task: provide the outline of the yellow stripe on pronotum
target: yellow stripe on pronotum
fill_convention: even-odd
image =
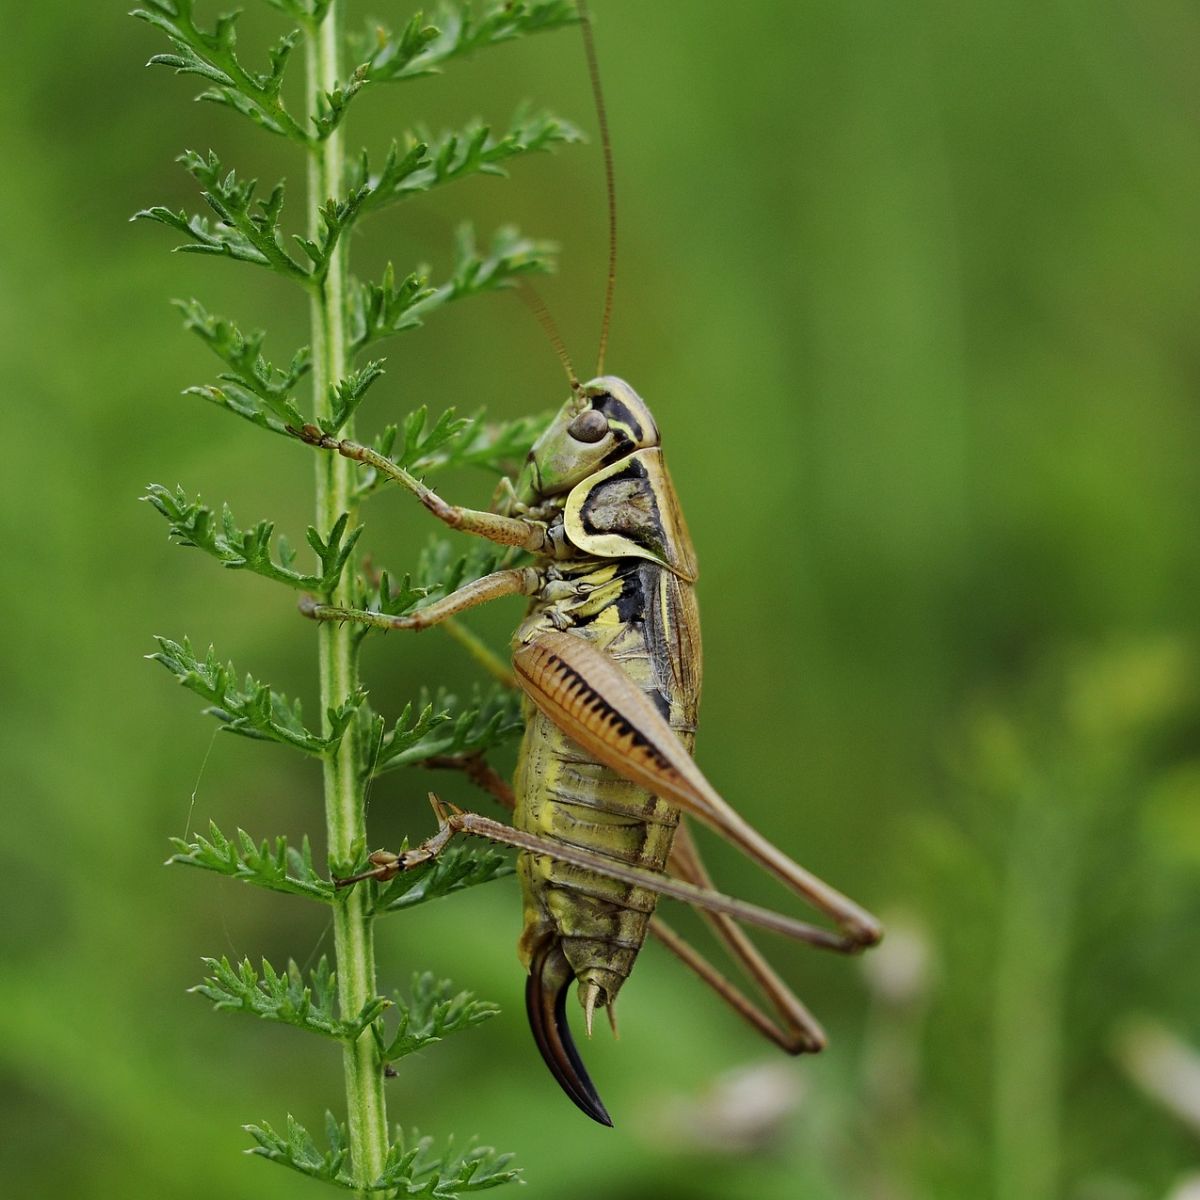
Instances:
[[[525,695],[526,726],[513,787],[477,762],[472,775],[514,811],[512,826],[434,802],[440,831],[420,847],[402,853],[376,852],[369,869],[341,883],[388,878],[435,855],[458,833],[516,846],[525,913],[519,951],[528,972],[527,1009],[536,1044],[562,1089],[585,1113],[605,1125],[612,1122],[574,1046],[566,1016],[566,996],[576,982],[589,1034],[597,1007],[609,1014],[648,934],[654,934],[764,1035],[791,1054],[820,1050],[825,1037],[817,1022],[752,944],[737,922],[749,923],[825,949],[851,953],[878,942],[882,929],[870,914],[794,862],[743,819],[713,788],[691,758],[701,684],[700,630],[695,598],[696,558],[650,411],[628,382],[603,373],[615,274],[615,211],[611,153],[586,6],[579,9],[604,146],[611,236],[598,377],[580,385],[555,334],[571,383],[571,396],[536,442],[499,513],[450,506],[394,463],[361,445],[324,436],[315,426],[297,431],[306,441],[371,465],[415,493],[434,515],[451,527],[528,553],[529,561],[474,581],[441,600],[401,617],[329,607],[307,598],[302,610],[315,619],[359,620],[384,628],[423,629],[471,607],[505,596],[529,596],[529,611],[513,638],[514,679]],[[834,923],[834,931],[719,894],[702,864],[683,818],[707,824]],[[765,1012],[654,914],[660,894],[694,905],[766,1001]],[[539,300],[538,319],[551,323]]]

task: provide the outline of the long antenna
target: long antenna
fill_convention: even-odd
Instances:
[[[565,370],[572,391],[578,399],[581,395],[581,386],[556,323],[540,295],[525,278],[518,281],[517,293],[536,318],[551,342]]]
[[[597,375],[603,374],[609,334],[616,277],[617,241],[617,217],[613,160],[605,105],[587,0],[577,0],[577,10],[580,18],[586,55],[603,150],[605,168],[608,206],[609,247],[607,281],[598,354]]]

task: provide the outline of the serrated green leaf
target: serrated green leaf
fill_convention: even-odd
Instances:
[[[277,837],[273,843],[265,840],[258,844],[245,831],[238,829],[234,839],[227,838],[215,823],[210,823],[208,838],[198,835],[192,840],[171,838],[175,851],[167,863],[192,866],[211,871],[270,890],[330,902],[335,898],[333,885],[317,873],[313,865],[311,848],[306,836],[298,849],[289,845],[285,837]]]
[[[386,1062],[391,1062],[422,1049],[457,1031],[473,1027],[498,1014],[499,1006],[478,999],[469,991],[455,992],[450,980],[437,980],[431,972],[413,974],[410,995],[406,998],[395,995],[396,1024],[389,1035],[381,1026],[374,1027],[373,1031],[381,1058]]]
[[[232,663],[221,664],[211,646],[202,660],[195,656],[188,639],[180,643],[158,637],[159,652],[147,657],[164,665],[182,685],[209,701],[211,706],[204,711],[217,718],[227,731],[250,738],[272,740],[323,757],[337,746],[355,713],[365,700],[365,693],[357,693],[329,714],[333,727],[328,738],[312,733],[303,723],[301,705],[248,676],[240,688],[235,684],[236,676]]]
[[[519,109],[505,132],[496,136],[487,124],[475,121],[459,131],[447,131],[434,138],[419,136],[411,138],[403,155],[397,143],[393,143],[381,172],[372,174],[365,152],[350,169],[351,186],[346,203],[353,206],[352,220],[407,197],[473,174],[503,174],[501,164],[526,153],[548,150],[557,145],[582,141],[580,130],[568,122],[547,112],[531,112]]]
[[[428,286],[424,277],[412,272],[396,286],[394,265],[389,261],[379,284],[355,281],[352,285],[350,308],[350,345],[356,352],[370,343],[406,330],[419,327],[421,321],[414,311],[421,302],[434,295],[435,289]]]
[[[143,0],[145,6],[134,10],[132,15],[162,30],[170,41],[173,53],[153,55],[148,64],[168,66],[178,74],[196,75],[211,84],[198,98],[225,104],[267,130],[306,145],[313,140],[288,112],[281,95],[284,72],[300,33],[294,30],[278,39],[268,52],[270,66],[266,72],[255,72],[244,67],[236,54],[236,11],[219,16],[212,31],[203,29],[195,24],[193,0]]]
[[[453,720],[452,714],[444,709],[436,709],[434,703],[426,702],[418,708],[410,700],[390,729],[385,732],[385,722],[382,716],[375,716],[370,744],[374,749],[364,769],[365,778],[369,779],[378,772],[380,762],[397,754],[403,753],[422,742],[434,729]]]
[[[533,33],[550,31],[577,22],[578,14],[573,0],[492,0],[477,14],[469,4],[441,4],[436,17],[436,25],[426,25],[421,14],[417,13],[397,36],[375,22],[369,26],[365,35],[352,44],[352,48],[365,62],[371,81],[392,82],[417,78],[437,72],[447,61]]]
[[[338,1040],[353,1041],[391,1005],[391,1001],[380,996],[368,1001],[354,1020],[344,1021],[337,1016],[336,977],[327,959],[323,956],[306,978],[292,959],[281,973],[263,959],[260,975],[248,958],[234,966],[227,958],[203,960],[211,974],[190,990],[212,1002],[217,1009],[244,1012],[262,1019],[288,1024]],[[463,1011],[460,1003],[445,1020]]]
[[[352,100],[364,86],[371,81],[368,63],[363,63],[355,68],[346,82],[337,85],[333,88],[320,94],[317,105],[317,110],[310,118],[315,130],[316,136],[320,141],[328,138],[338,127],[344,118]]]
[[[224,256],[266,267],[308,285],[311,275],[284,250],[279,218],[284,198],[283,184],[279,183],[266,198],[255,200],[256,179],[240,180],[234,171],[226,171],[217,155],[211,151],[206,157],[187,150],[178,159],[202,186],[202,195],[217,216],[216,222],[198,214],[190,216],[158,206],[139,211],[133,218],[153,220],[183,233],[188,240],[176,249],[180,251]]]
[[[386,569],[369,577],[357,576],[352,591],[352,606],[357,609],[394,615],[404,615],[414,610],[423,601],[431,601],[452,592],[467,582],[480,578],[496,569],[501,557],[494,546],[484,543],[474,543],[465,552],[448,538],[432,537],[418,557],[415,571],[402,577],[396,586]],[[371,631],[368,625],[359,625],[356,634],[361,639]]]
[[[455,241],[455,253],[450,279],[436,287],[429,287],[423,274],[410,273],[397,287],[393,265],[389,262],[380,283],[356,283],[350,300],[351,347],[357,352],[370,343],[420,326],[425,318],[442,306],[467,297],[510,288],[524,275],[551,272],[557,247],[554,243],[522,237],[514,227],[504,227],[496,231],[488,251],[481,253],[476,246],[473,228],[468,224],[459,227]]]
[[[351,52],[359,62],[348,80],[323,95],[312,121],[320,138],[328,137],[343,121],[351,99],[368,83],[394,82],[436,74],[447,61],[530,34],[555,30],[578,20],[573,0],[495,0],[476,15],[471,5],[442,3],[436,17],[437,25],[426,23],[423,12],[416,12],[398,34],[372,20],[362,35],[350,39]]]
[[[446,468],[468,466],[504,473],[517,469],[548,422],[547,414],[501,422],[489,422],[483,409],[468,417],[459,417],[454,409],[445,410],[430,424],[427,408],[422,407],[409,414],[401,426],[389,425],[371,442],[371,449],[404,469],[418,475],[426,475]],[[361,501],[391,482],[388,476],[367,464],[357,474],[354,497]]]
[[[510,688],[495,685],[475,693],[464,702],[451,694],[439,693],[430,705],[437,715],[427,730],[419,733],[411,727],[398,736],[395,729],[381,740],[370,771],[373,777],[402,767],[417,766],[432,758],[476,754],[482,754],[519,736],[524,728],[520,694]]]
[[[444,1150],[435,1150],[433,1140],[413,1130],[407,1136],[398,1129],[380,1177],[364,1187],[370,1192],[388,1192],[398,1196],[450,1200],[462,1194],[486,1189],[515,1180],[520,1173],[510,1166],[512,1155],[498,1153],[489,1147],[470,1144],[460,1152],[449,1139]],[[282,1135],[267,1123],[243,1126],[256,1143],[248,1152],[288,1167],[300,1173],[354,1191],[365,1190],[344,1171],[349,1158],[346,1128],[327,1112],[324,1133],[329,1148],[322,1150],[306,1129],[289,1114]]]
[[[283,537],[273,541],[274,524],[263,520],[248,531],[238,528],[229,507],[224,505],[220,517],[197,500],[190,502],[180,486],[174,492],[154,483],[143,498],[168,520],[170,537],[181,545],[199,548],[219,561],[228,569],[243,569],[300,590],[328,593],[336,587],[362,530],[361,525],[346,535],[347,517],[345,513],[325,540],[310,526],[307,537],[322,567],[320,574],[301,574],[290,568],[295,555]]]
[[[397,141],[391,143],[381,172],[377,175],[371,175],[367,153],[365,149],[349,172],[350,188],[341,199],[327,198],[319,210],[321,229],[317,240],[297,236],[295,240],[310,260],[312,276],[320,281],[327,275],[336,247],[343,236],[362,215],[381,205],[383,197],[398,198],[404,191],[407,182],[429,166],[428,147],[424,142],[410,138],[402,152]]]
[[[451,444],[418,458],[414,465],[419,472],[430,473],[448,467],[472,466],[496,473],[510,473],[524,462],[533,444],[549,423],[551,414],[546,413],[500,422],[487,422],[483,410],[470,418]]]
[[[200,396],[262,427],[287,436],[287,426],[303,424],[304,419],[292,400],[296,387],[311,371],[311,350],[306,345],[295,352],[287,369],[280,369],[265,359],[261,352],[265,334],[261,331],[244,332],[233,322],[208,312],[198,300],[175,301],[183,317],[185,327],[196,334],[231,370],[219,377],[226,387],[205,386],[189,388],[186,393]]]
[[[513,1155],[497,1153],[493,1148],[469,1143],[463,1151],[456,1151],[453,1139],[448,1139],[444,1150],[435,1150],[433,1138],[423,1137],[415,1129],[406,1134],[397,1129],[384,1171],[371,1186],[372,1190],[397,1189],[397,1195],[408,1197],[429,1197],[433,1200],[452,1200],[459,1195],[488,1189],[516,1180],[521,1172],[511,1166]]]
[[[386,82],[405,77],[403,73],[410,65],[442,33],[437,27],[426,23],[423,12],[417,10],[397,35],[376,20],[369,21],[363,33],[350,35],[348,41],[351,54],[361,62],[360,70],[365,67],[367,78],[375,82]]]
[[[382,360],[373,361],[339,381],[331,390],[331,415],[327,418],[319,418],[317,423],[322,432],[332,436],[337,435],[351,419],[370,388],[384,373]]]
[[[345,1128],[327,1111],[325,1132],[330,1149],[321,1150],[306,1129],[289,1114],[286,1119],[285,1132],[281,1135],[268,1124],[243,1126],[256,1143],[248,1152],[289,1167],[302,1174],[347,1188],[354,1188],[353,1181],[342,1172],[349,1155]]]

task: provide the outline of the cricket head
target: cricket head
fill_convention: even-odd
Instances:
[[[530,451],[519,491],[542,498],[561,495],[598,470],[619,461],[638,450],[659,445],[658,428],[646,404],[628,383],[614,376],[602,376],[579,386],[577,391],[563,406]]]

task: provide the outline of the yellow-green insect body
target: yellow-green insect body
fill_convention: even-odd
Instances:
[[[700,688],[699,623],[693,591],[695,560],[649,410],[629,385],[612,377],[586,384],[531,451],[527,472],[535,505],[570,487],[549,526],[562,525],[556,576],[536,599],[513,641],[516,650],[549,630],[569,630],[615,661],[635,685],[651,698],[689,749],[694,735]],[[593,1007],[611,1007],[644,941],[657,894],[545,856],[522,854],[519,865],[526,915],[520,955],[530,973],[528,1001],[536,1034],[540,1024],[537,1007],[555,1003],[566,982],[577,978],[590,1027]],[[515,827],[619,861],[663,871],[679,819],[678,809],[598,761],[527,700],[525,729],[515,781]],[[538,1043],[556,1075],[561,1074],[554,1050],[540,1035]],[[582,441],[569,431],[581,431],[596,440]]]
[[[724,801],[692,761],[701,681],[700,619],[695,600],[696,559],[659,442],[659,428],[634,388],[608,375],[579,386],[535,444],[500,513],[456,508],[376,452],[305,427],[300,436],[389,473],[449,526],[531,553],[530,565],[501,569],[403,617],[308,604],[305,611],[318,619],[358,620],[387,629],[422,629],[501,596],[528,595],[530,609],[511,642],[515,682],[524,691],[526,726],[511,797],[491,788],[514,809],[514,825],[437,805],[440,829],[426,844],[401,854],[378,851],[361,877],[386,878],[435,856],[455,832],[474,834],[516,846],[525,913],[519,953],[527,971],[526,1006],[538,1049],[566,1094],[596,1121],[612,1123],[572,1042],[564,1001],[575,980],[590,1033],[595,1007],[611,1009],[650,931],[760,1031],[791,1054],[822,1049],[822,1029],[734,922],[736,918],[821,947],[849,954],[879,940],[876,918],[788,858]],[[717,893],[680,818],[683,813],[707,824],[839,925],[836,933]],[[659,894],[695,904],[774,1010],[779,1026],[654,914]]]
[[[745,921],[824,948],[849,954],[879,940],[881,928],[870,914],[797,864],[750,825],[716,792],[691,759],[702,678],[695,557],[649,410],[629,385],[610,375],[580,386],[535,444],[500,513],[451,506],[403,470],[366,447],[325,437],[314,427],[299,431],[303,437],[391,474],[449,526],[532,554],[531,564],[497,570],[410,614],[395,616],[309,604],[304,610],[318,619],[357,620],[383,628],[421,629],[503,596],[526,595],[531,605],[513,640],[513,677],[525,696],[526,727],[511,797],[487,785],[514,808],[513,826],[437,804],[440,831],[414,851],[372,854],[373,869],[347,879],[385,878],[430,859],[458,832],[516,846],[525,909],[519,952],[527,971],[527,1010],[536,1043],[556,1079],[575,1103],[598,1122],[612,1123],[571,1041],[564,1000],[576,980],[590,1033],[595,1007],[611,1009],[650,931],[761,1032],[791,1054],[822,1048],[822,1029],[733,921]],[[837,933],[716,893],[680,816],[684,813],[708,825],[836,923]],[[695,905],[771,1006],[780,1026],[654,914],[659,894]]]
[[[336,438],[311,425],[293,431],[304,440],[368,465],[410,491],[446,526],[530,556],[403,615],[331,606],[306,597],[301,609],[316,620],[354,620],[382,629],[423,629],[502,597],[525,596],[530,606],[513,639],[513,682],[524,692],[526,724],[513,790],[479,760],[457,762],[514,812],[513,826],[434,801],[440,829],[413,850],[372,853],[369,868],[339,882],[385,879],[437,856],[452,836],[465,833],[516,847],[525,913],[519,951],[527,970],[527,1010],[537,1045],[558,1082],[575,1103],[598,1122],[612,1124],[571,1040],[564,1002],[576,980],[590,1033],[595,1007],[611,1008],[650,932],[762,1034],[793,1055],[823,1048],[821,1027],[735,922],[749,923],[821,948],[850,954],[878,942],[882,930],[872,915],[794,861],[747,822],[711,785],[692,759],[701,681],[700,632],[694,589],[697,573],[692,543],[664,460],[657,423],[633,387],[611,375],[580,385],[553,330],[573,393],[533,446],[517,478],[504,483],[499,510],[483,511],[450,504],[392,460],[369,447]],[[683,816],[705,824],[837,925],[834,931],[720,893],[713,886]],[[654,913],[660,894],[693,905],[766,1003],[765,1011]],[[602,373],[615,275],[615,209],[611,157],[586,5],[578,0],[605,155],[610,231],[609,268],[597,371]]]

